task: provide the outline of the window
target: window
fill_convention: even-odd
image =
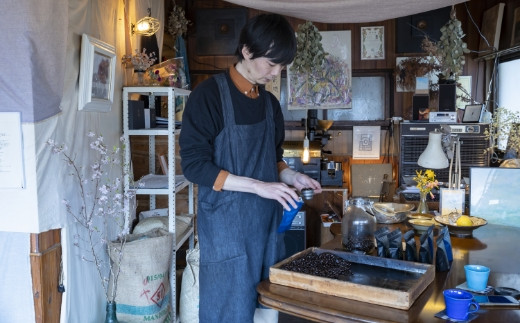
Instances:
[[[520,84],[520,59],[519,59],[502,62],[498,65],[498,94],[497,107],[505,107],[512,111],[520,112],[520,91],[518,91],[518,84]]]
[[[353,72],[352,85],[352,109],[336,109],[318,110],[318,119],[322,119],[347,122],[350,121],[383,121],[390,117],[391,111],[390,104],[391,106],[390,92],[393,85],[391,83],[391,72],[382,71],[373,73],[369,72]],[[298,121],[307,118],[307,110],[288,110],[286,77],[282,76],[280,102],[284,116],[286,121]]]

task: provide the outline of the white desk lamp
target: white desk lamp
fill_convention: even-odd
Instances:
[[[424,168],[433,169],[440,169],[447,168],[449,164],[446,156],[443,150],[441,142],[443,133],[442,133],[437,130],[429,132],[429,140],[427,146],[424,151],[420,156],[418,160],[418,165]]]

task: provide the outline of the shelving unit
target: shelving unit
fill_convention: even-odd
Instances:
[[[148,136],[149,140],[148,146],[149,170],[153,177],[155,170],[155,142],[156,136],[168,136],[168,174],[156,177],[164,180],[164,185],[155,185],[151,188],[143,187],[133,185],[134,181],[127,173],[124,179],[124,191],[135,190],[137,195],[149,195],[151,211],[156,208],[156,195],[168,195],[168,229],[174,236],[174,244],[172,252],[170,271],[170,277],[172,318],[177,318],[176,303],[176,253],[183,244],[189,239],[189,248],[194,248],[194,234],[193,219],[189,228],[182,234],[177,237],[175,224],[176,208],[176,194],[187,188],[188,192],[188,213],[194,215],[194,193],[193,184],[186,180],[183,175],[175,175],[175,136],[180,132],[175,130],[175,97],[180,96],[188,97],[191,91],[170,87],[124,87],[123,92],[123,134],[126,144],[124,155],[125,163],[131,166],[131,153],[130,136]],[[168,115],[168,125],[145,129],[129,129],[129,102],[133,95],[139,95],[148,96],[151,109],[157,96],[167,97]],[[127,211],[125,215],[125,225],[128,230],[133,220],[131,211]]]

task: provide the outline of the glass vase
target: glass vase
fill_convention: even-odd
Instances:
[[[134,70],[134,75],[133,82],[135,86],[144,86],[144,75],[145,71],[139,70]]]
[[[119,323],[116,313],[116,302],[114,301],[108,301],[106,307],[106,314],[105,323]]]
[[[425,214],[429,213],[429,208],[427,202],[427,192],[420,192],[420,198],[419,203],[417,208],[416,213],[420,213]]]

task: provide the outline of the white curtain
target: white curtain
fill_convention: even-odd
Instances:
[[[43,120],[60,112],[60,103],[62,95],[65,65],[67,30],[67,11],[68,7],[67,0],[38,1],[24,0],[1,0],[0,5],[0,27],[2,31],[0,35],[0,56],[0,98],[2,102],[0,106],[0,112],[7,111],[21,112],[23,122],[34,122]]]
[[[354,23],[373,22],[387,20],[433,10],[460,3],[465,2],[465,0],[361,0],[248,0],[225,0],[228,2],[251,8],[284,15],[314,22],[331,23]]]

